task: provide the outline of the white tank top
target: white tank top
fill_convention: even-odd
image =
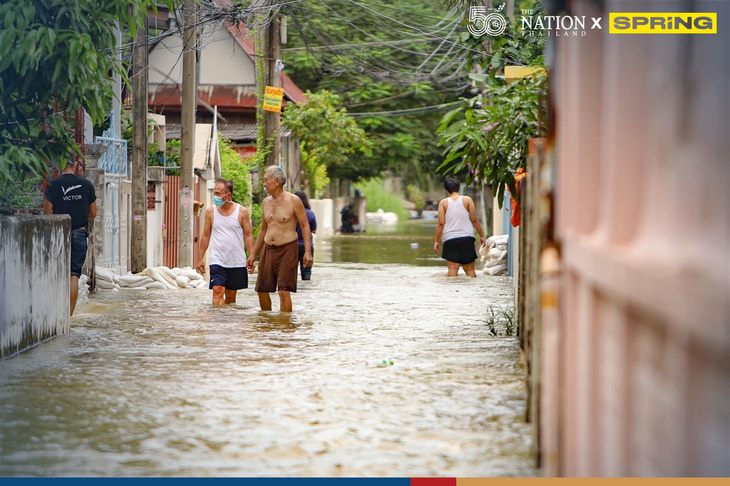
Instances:
[[[459,196],[455,201],[450,197],[447,198],[447,207],[445,215],[445,223],[442,238],[445,241],[456,238],[469,237],[474,237],[474,229],[471,221],[469,212],[465,207],[462,200],[463,196]]]
[[[227,268],[246,267],[246,254],[244,248],[244,238],[243,229],[239,221],[239,215],[240,205],[236,204],[236,208],[231,215],[225,216],[219,213],[218,207],[214,207],[214,219],[211,232],[209,263],[219,265]]]

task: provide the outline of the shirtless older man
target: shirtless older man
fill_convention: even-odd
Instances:
[[[261,251],[256,289],[262,310],[271,310],[271,299],[269,293],[278,290],[281,312],[292,312],[291,292],[296,292],[297,285],[298,249],[298,237],[295,224],[299,222],[304,239],[305,254],[302,261],[306,267],[312,266],[311,235],[305,209],[299,197],[284,190],[286,179],[284,172],[277,166],[270,166],[264,171],[263,184],[269,196],[265,198],[262,204],[263,221],[254,248],[247,261],[249,272],[253,273],[257,255]]]

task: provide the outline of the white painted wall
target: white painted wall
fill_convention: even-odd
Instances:
[[[204,47],[200,54],[200,72],[199,85],[255,85],[254,65],[252,61],[230,32],[226,28],[219,25],[205,25],[200,41]],[[161,84],[172,85],[182,83],[182,39],[177,35],[172,35],[160,42],[150,53],[149,85],[153,88]]]
[[[51,215],[47,216],[0,216],[0,357],[11,356],[50,338],[69,331],[70,232],[71,222],[69,215]]]
[[[315,213],[317,220],[317,235],[334,233],[333,222],[334,217],[333,213],[334,209],[333,199],[310,199],[309,201],[312,209]]]

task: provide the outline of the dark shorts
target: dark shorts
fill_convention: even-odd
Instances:
[[[462,264],[468,264],[473,262],[478,258],[475,249],[475,237],[464,237],[462,238],[455,238],[443,242],[443,247],[442,258],[448,261]]]
[[[71,241],[71,270],[70,272],[72,276],[80,276],[85,261],[88,245],[88,232],[84,229],[77,229],[71,231],[70,237]]]
[[[226,290],[238,290],[248,288],[248,272],[246,267],[241,267],[227,268],[220,265],[213,264],[209,266],[210,280],[209,288],[211,289],[215,286],[220,286],[225,287]]]
[[[256,286],[256,292],[274,292],[278,290],[285,290],[296,293],[297,287],[298,245],[297,239],[292,242],[278,246],[273,246],[265,244],[262,250],[259,262],[258,275]]]

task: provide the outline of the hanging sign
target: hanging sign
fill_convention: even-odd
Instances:
[[[263,110],[271,112],[281,112],[281,108],[284,91],[284,88],[279,88],[268,86],[266,86],[265,91],[263,103]]]

